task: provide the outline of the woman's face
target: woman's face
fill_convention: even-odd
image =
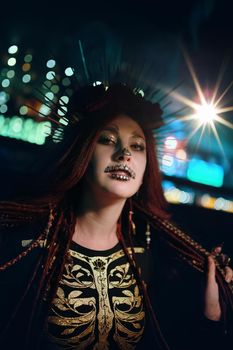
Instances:
[[[123,114],[118,116],[103,128],[97,141],[93,155],[86,176],[87,182],[93,194],[103,196],[107,195],[112,198],[120,198],[125,199],[130,197],[137,192],[142,183],[147,161],[146,152],[146,142],[144,133],[138,123],[126,115]]]

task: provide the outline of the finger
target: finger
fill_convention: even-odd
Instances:
[[[215,260],[219,265],[222,268],[224,268],[229,265],[230,260],[229,256],[226,255],[226,254],[220,253],[222,254],[218,254],[214,256]]]
[[[222,246],[219,246],[215,247],[212,251],[213,254],[215,255],[216,253],[216,255],[221,253],[222,249]]]
[[[233,271],[230,267],[226,266],[225,269],[225,279],[227,283],[228,281],[228,283],[232,281],[233,281]]]

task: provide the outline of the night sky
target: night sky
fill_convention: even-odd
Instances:
[[[176,40],[185,45],[192,57],[193,63],[197,66],[201,76],[210,78],[216,74],[223,60],[227,57],[230,61],[229,65],[232,64],[232,48],[233,26],[230,1],[224,0],[158,1],[154,0],[132,1],[117,0],[119,1],[64,1],[60,3],[53,1],[23,2],[15,1],[2,4],[0,27],[1,31],[1,48],[8,45],[10,41],[21,42],[38,50],[41,55],[53,45],[53,50],[64,42],[71,42],[77,38],[82,31],[87,31],[94,23],[99,22],[108,30],[116,34],[125,45],[146,43],[152,47],[156,47],[161,42],[169,47]],[[59,56],[68,54],[64,50]],[[172,63],[172,51],[170,57]],[[166,60],[165,64],[170,64]]]
[[[119,0],[117,1],[65,1],[60,3],[52,1],[39,1],[35,3],[27,1],[21,2],[15,1],[1,4],[2,11],[1,22],[2,34],[3,38],[8,37],[23,35],[29,39],[31,36],[31,42],[35,44],[41,45],[51,38],[66,36],[73,36],[83,27],[94,21],[102,21],[112,29],[131,40],[153,40],[154,35],[160,33],[169,33],[181,36],[189,47],[195,49],[205,49],[212,50],[217,49],[215,54],[220,54],[219,49],[224,51],[231,48],[232,32],[233,33],[230,1],[222,0],[218,0],[164,1],[149,0],[139,1]]]
[[[38,56],[46,55],[52,52],[60,57],[58,59],[69,61],[70,57],[69,49],[73,46],[75,50],[75,43],[83,32],[89,32],[89,36],[96,32],[95,27],[91,33],[91,28],[97,25],[104,27],[105,31],[117,36],[125,47],[134,45],[138,55],[144,46],[150,47],[150,52],[154,51],[158,57],[162,57],[162,63],[160,59],[158,70],[162,67],[171,77],[171,67],[173,67],[173,56],[179,49],[179,45],[183,45],[188,50],[201,81],[213,84],[224,60],[227,62],[227,71],[225,75],[226,83],[232,79],[232,58],[233,24],[231,12],[231,2],[226,0],[215,0],[163,1],[149,0],[139,1],[120,0],[116,1],[64,1],[60,3],[54,1],[22,2],[8,2],[2,5],[0,26],[1,34],[0,50],[5,50],[10,42],[18,43],[35,49]]]

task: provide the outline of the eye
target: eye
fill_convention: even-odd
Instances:
[[[136,143],[135,143],[131,145],[131,148],[136,151],[140,151],[143,152],[146,148],[144,144]]]
[[[106,145],[111,144],[115,145],[117,142],[116,138],[112,136],[108,135],[101,135],[98,140],[99,143],[104,144]]]

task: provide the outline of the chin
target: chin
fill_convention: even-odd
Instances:
[[[117,186],[114,186],[116,187],[107,190],[108,193],[118,198],[127,199],[133,196],[137,191],[138,190],[131,190],[127,188],[128,189],[124,188],[117,188]]]

